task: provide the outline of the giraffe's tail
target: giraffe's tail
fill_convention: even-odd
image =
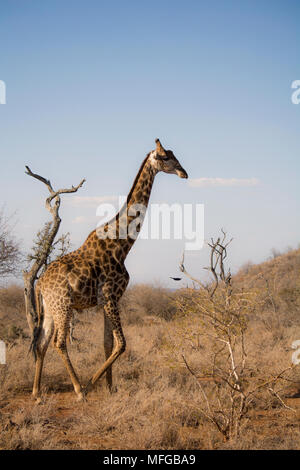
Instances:
[[[29,352],[33,354],[35,362],[37,358],[37,354],[38,342],[42,329],[43,317],[43,306],[42,297],[39,286],[37,281],[34,291],[35,295],[35,303],[36,311],[38,319],[37,325],[34,328],[32,335],[32,340],[29,348]]]

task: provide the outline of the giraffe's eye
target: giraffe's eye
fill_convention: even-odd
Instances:
[[[155,159],[161,161],[166,161],[170,159],[170,156],[166,155],[159,155],[159,154],[155,156]]]

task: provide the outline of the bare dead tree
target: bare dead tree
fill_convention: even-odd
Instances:
[[[3,206],[0,210],[0,277],[2,278],[16,274],[18,271],[21,260],[21,254],[18,241],[15,238],[13,234],[13,228],[11,224],[11,217],[5,216]]]
[[[47,232],[43,238],[43,242],[40,246],[38,255],[33,259],[33,263],[29,269],[23,271],[24,288],[25,304],[27,321],[31,331],[34,332],[37,322],[37,318],[35,306],[34,291],[35,282],[41,269],[46,263],[53,246],[55,238],[60,227],[61,219],[59,215],[59,211],[61,200],[60,195],[63,194],[76,192],[84,184],[85,180],[84,178],[77,186],[69,188],[54,190],[50,181],[50,180],[32,172],[30,168],[26,165],[26,174],[40,181],[46,185],[50,195],[46,200],[45,204],[46,208],[50,213],[52,217],[52,221],[48,226]]]
[[[231,282],[231,273],[229,269],[226,275],[225,273],[224,262],[227,256],[227,246],[232,242],[233,238],[232,238],[227,242],[225,244],[226,237],[226,233],[222,228],[221,230],[223,237],[221,241],[220,236],[215,243],[212,237],[211,242],[207,244],[211,247],[210,268],[204,268],[210,270],[213,275],[215,280],[215,284],[210,294],[212,298],[218,286],[219,279],[224,283],[226,287],[230,290]],[[219,272],[216,271],[219,266]]]
[[[229,289],[231,282],[231,275],[230,268],[227,274],[225,274],[224,262],[227,256],[227,249],[228,245],[232,242],[233,238],[232,238],[227,242],[225,244],[226,237],[226,233],[222,228],[221,230],[223,237],[220,237],[215,241],[211,238],[211,243],[208,243],[208,245],[211,249],[210,262],[210,267],[206,267],[203,269],[209,270],[212,274],[214,278],[214,284],[206,285],[196,278],[191,275],[186,269],[184,263],[184,252],[178,269],[186,275],[186,276],[201,287],[209,291],[212,298],[217,288],[219,283],[219,279],[224,282]],[[219,267],[219,273],[217,271]]]
[[[230,269],[226,270],[224,264],[227,254],[227,248],[232,239],[226,242],[226,234],[222,229],[222,236],[208,244],[211,248],[210,259],[210,265],[207,269],[212,273],[213,281],[206,286],[188,273],[185,268],[182,260],[180,264],[181,271],[202,287],[192,295],[183,297],[177,301],[177,308],[186,317],[190,313],[197,314],[200,320],[198,332],[194,323],[192,335],[203,339],[209,347],[208,362],[197,366],[195,371],[182,351],[181,357],[186,368],[196,381],[199,387],[202,405],[199,410],[218,430],[223,435],[225,440],[239,437],[242,426],[254,401],[262,399],[263,394],[269,394],[277,399],[280,405],[292,411],[284,402],[278,391],[278,387],[286,378],[286,374],[292,370],[295,365],[289,366],[279,372],[270,371],[270,375],[267,379],[259,375],[251,377],[248,372],[251,368],[247,355],[245,343],[245,335],[248,323],[247,318],[252,309],[259,304],[255,292],[247,292],[234,286],[231,277]]]

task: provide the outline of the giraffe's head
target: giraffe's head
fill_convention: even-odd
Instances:
[[[156,139],[156,149],[150,153],[149,157],[151,164],[157,171],[161,171],[172,174],[177,174],[181,178],[188,178],[188,174],[182,167],[177,159],[171,150],[165,150],[160,143],[159,139]]]

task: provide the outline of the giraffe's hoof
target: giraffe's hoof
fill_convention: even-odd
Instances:
[[[84,392],[84,390],[80,392],[77,395],[77,402],[85,402],[87,401],[86,396],[86,394]]]
[[[41,395],[36,394],[32,394],[32,399],[34,400],[35,404],[41,404],[43,402],[41,397],[39,396]]]
[[[87,384],[83,390],[83,393],[85,396],[92,390],[93,386],[91,379]]]
[[[44,402],[40,396],[32,396],[32,400],[33,399],[35,404],[38,405],[43,404]]]

